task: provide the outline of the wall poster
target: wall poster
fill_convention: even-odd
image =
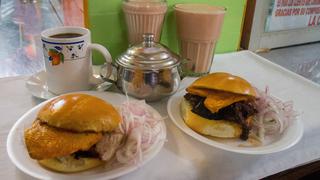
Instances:
[[[266,20],[265,32],[279,31],[311,27],[320,26],[320,0],[272,0],[269,9],[269,14]]]

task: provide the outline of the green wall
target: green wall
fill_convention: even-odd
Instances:
[[[126,26],[124,19],[123,13],[121,9],[121,0],[88,0],[88,14],[89,28],[92,32],[92,42],[99,43],[105,45],[109,50],[114,59],[128,48]],[[246,0],[167,0],[169,6],[164,25],[160,42],[166,45],[175,52],[178,52],[178,46],[177,42],[175,20],[173,10],[173,5],[177,3],[207,3],[207,4],[223,6],[227,8],[227,10],[221,36],[217,46],[216,52],[220,53],[236,51],[239,45],[242,22],[243,12],[245,9]],[[100,54],[96,53],[94,56],[94,64],[100,64],[104,61]]]

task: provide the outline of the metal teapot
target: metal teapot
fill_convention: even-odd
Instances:
[[[180,60],[179,56],[172,52],[166,47],[158,43],[155,43],[153,34],[148,33],[143,35],[144,41],[140,44],[131,47],[117,58],[113,64],[105,64],[103,68],[108,72],[105,76],[101,75],[109,81],[110,73],[112,70],[116,79],[113,81],[120,90],[124,93],[139,99],[144,99],[147,101],[155,101],[168,96],[176,92],[180,83]]]

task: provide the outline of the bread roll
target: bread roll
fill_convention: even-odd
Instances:
[[[199,90],[198,95],[202,96],[206,96],[209,94],[207,90],[216,90],[228,92],[237,94],[253,96],[254,97],[256,96],[256,92],[254,88],[251,85],[251,84],[244,79],[240,77],[229,74],[230,73],[216,72],[218,73],[213,73],[202,77],[193,82],[187,89],[187,92],[190,88],[190,91],[197,89]],[[201,94],[201,89],[205,90]],[[204,95],[199,95],[202,94]]]
[[[120,121],[121,123],[121,118],[119,114],[115,108],[110,104],[101,99],[90,95],[84,94],[69,94],[67,95],[59,96],[46,104],[42,108],[38,114],[38,118],[41,122],[46,123],[50,126],[72,131],[79,132],[107,132],[112,131],[119,126]]]

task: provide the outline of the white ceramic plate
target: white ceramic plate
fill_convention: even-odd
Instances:
[[[31,94],[35,97],[46,100],[54,97],[57,96],[56,94],[52,93],[48,90],[47,83],[46,73],[45,71],[41,71],[39,72],[34,74],[30,76],[26,82],[26,87]],[[112,84],[108,82],[104,82],[100,77],[100,75],[96,74],[94,74],[92,78],[91,77],[90,82],[92,86],[92,90],[99,91],[104,91],[110,88]]]
[[[32,123],[36,117],[39,110],[47,101],[45,101],[30,110],[21,117],[15,124],[10,131],[7,140],[7,148],[8,154],[12,162],[21,170],[27,174],[40,179],[75,179],[79,180],[86,179],[108,179],[115,178],[128,173],[138,168],[138,165],[127,165],[112,167],[103,166],[86,171],[78,173],[66,174],[59,173],[48,170],[42,167],[34,160],[30,158],[26,149],[24,141],[24,129],[31,127]],[[98,97],[107,101],[115,106],[119,105],[127,99],[124,95],[115,93],[107,92],[84,91],[80,93],[89,94]],[[157,155],[163,146],[164,141],[159,141],[157,145],[156,145],[146,153],[143,154],[143,158],[139,166],[140,167]],[[163,120],[162,123],[162,127],[161,138],[166,139],[166,128]]]
[[[232,139],[224,140],[220,138],[210,139],[197,133],[187,126],[184,121],[181,114],[180,109],[180,103],[183,97],[187,92],[184,90],[180,90],[170,98],[168,102],[167,109],[170,118],[174,123],[174,124],[184,132],[194,138],[204,143],[214,147],[222,149],[227,151],[245,154],[267,154],[282,151],[291,147],[297,143],[302,137],[303,133],[303,126],[300,120],[298,119],[287,128],[283,134],[277,137],[270,142],[265,145],[260,146],[256,147],[238,147],[239,144],[243,143],[243,141],[239,139]],[[183,87],[179,89],[184,89]]]

